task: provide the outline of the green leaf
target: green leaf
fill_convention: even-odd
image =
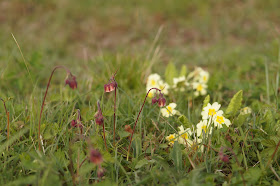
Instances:
[[[247,119],[250,115],[251,114],[239,114],[237,118],[237,119],[233,122],[237,124],[237,126],[241,126],[245,123]]]
[[[276,147],[276,144],[274,140],[270,139],[264,139],[266,140],[262,140],[261,142],[264,146],[271,147]]]
[[[182,65],[181,68],[181,70],[179,76],[186,76],[187,72],[187,68],[186,65]]]
[[[126,131],[118,131],[118,133],[120,137],[120,138],[124,138],[130,136],[130,133]]]
[[[142,152],[142,146],[141,139],[139,135],[135,135],[135,139],[134,137],[132,144],[134,156],[136,158],[138,158]]]
[[[243,97],[243,91],[241,90],[235,94],[231,100],[229,105],[228,106],[227,110],[226,108],[226,113],[227,117],[230,117],[235,115],[239,109],[240,109]]]
[[[186,128],[191,128],[192,126],[192,124],[186,116],[182,115],[180,117],[179,115],[178,121]]]
[[[143,159],[139,161],[138,161],[135,167],[135,169],[138,169],[147,164],[148,164],[148,160],[147,159]]]
[[[178,171],[182,169],[182,153],[178,142],[176,140],[175,143],[174,142],[173,148],[171,152],[171,157],[174,163],[175,167],[177,170]]]
[[[203,103],[203,107],[202,108],[206,107],[207,105],[210,101],[210,95],[207,95],[204,100]]]
[[[166,81],[169,85],[173,85],[173,78],[178,76],[178,74],[175,66],[171,61],[166,68],[165,73],[165,79]]]

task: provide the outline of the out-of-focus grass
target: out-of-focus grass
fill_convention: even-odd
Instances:
[[[96,128],[92,128],[91,123],[97,100],[102,99],[105,117],[110,118],[112,106],[110,101],[113,97],[103,95],[103,86],[114,71],[119,68],[117,78],[119,85],[118,113],[119,121],[118,129],[123,130],[125,124],[132,125],[145,92],[145,81],[148,74],[155,72],[163,75],[167,62],[173,61],[178,67],[182,64],[186,64],[189,70],[198,65],[203,67],[210,72],[209,93],[214,100],[227,105],[234,92],[241,89],[244,91],[244,104],[252,106],[256,113],[269,106],[259,103],[267,103],[265,72],[265,62],[268,66],[268,81],[271,85],[269,91],[272,104],[279,99],[274,95],[276,87],[276,75],[280,68],[279,62],[280,6],[278,0],[259,1],[255,0],[242,1],[216,0],[209,1],[197,0],[147,0],[95,1],[87,0],[83,1],[49,0],[36,1],[26,0],[1,0],[0,8],[0,98],[13,97],[6,105],[11,113],[11,135],[15,134],[23,127],[29,127],[29,135],[21,138],[23,142],[15,146],[15,153],[12,160],[4,155],[5,163],[3,167],[2,183],[34,173],[30,170],[43,171],[48,177],[48,170],[53,166],[50,162],[54,163],[53,156],[59,159],[68,149],[71,136],[66,125],[73,119],[73,108],[80,108],[86,127],[90,128],[90,134],[96,135]],[[78,80],[78,90],[73,92],[63,85],[62,79],[66,76],[63,71],[55,74],[52,81],[42,122],[42,132],[47,142],[48,154],[42,157],[32,151],[30,156],[35,162],[40,162],[41,168],[35,167],[28,168],[29,160],[25,152],[34,149],[34,141],[36,137],[39,110],[47,80],[52,68],[59,64],[69,67]],[[150,120],[158,115],[157,110],[150,106],[143,113],[142,127],[137,128],[138,132],[142,130],[148,133],[152,131],[153,127]],[[183,114],[187,114],[188,107],[185,96],[181,95],[180,99],[174,98],[167,101],[176,101],[179,109]],[[70,183],[69,170],[63,170],[66,166],[60,165],[55,170],[64,172],[60,175],[61,180],[65,178],[62,183]],[[29,76],[22,57],[10,33],[15,36],[27,61],[31,76]],[[1,112],[0,119],[2,123],[0,130],[2,130],[1,141],[5,140],[5,114]],[[112,141],[110,130],[112,122],[109,118],[105,126],[108,133],[108,141]],[[195,123],[199,115],[201,100],[193,111]],[[117,174],[121,174],[119,183],[127,183],[126,174],[117,170]],[[24,171],[14,173],[11,166]],[[151,171],[151,176],[156,177],[159,173]],[[169,179],[167,170],[162,177]],[[257,124],[261,126],[262,119],[257,119]],[[113,180],[115,175],[109,175]],[[24,172],[25,167],[30,171]],[[24,183],[20,179],[17,183]],[[31,176],[27,179],[36,179]],[[162,183],[171,183],[167,180]],[[21,164],[26,161],[26,166]],[[0,105],[1,111],[4,106]],[[19,158],[17,153],[21,153]]]

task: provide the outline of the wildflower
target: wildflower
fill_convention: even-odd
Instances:
[[[165,82],[163,80],[159,80],[159,85],[158,83],[159,87],[158,88],[163,91],[161,91],[164,95],[168,95],[169,90],[170,86]]]
[[[201,111],[202,119],[205,120],[210,118],[214,118],[217,114],[222,115],[223,113],[223,111],[221,110],[219,110],[221,106],[219,103],[215,102],[211,105],[209,102],[205,108],[204,106],[202,113]]]
[[[209,122],[207,121],[209,120],[201,120],[196,126],[197,130],[195,131],[197,131],[197,135],[198,137],[202,135],[204,133],[206,135],[211,134],[212,132],[212,127],[211,127]]]
[[[243,107],[245,108],[241,109],[240,114],[242,115],[251,114],[252,113],[252,109],[249,107]]]
[[[97,165],[99,165],[103,162],[103,158],[101,154],[98,150],[94,149],[92,149],[90,150],[90,154],[89,158],[91,162]]]
[[[225,162],[226,163],[230,162],[229,161],[229,156],[224,154],[223,149],[224,149],[222,146],[218,154],[221,161]]]
[[[190,128],[184,129],[185,128],[181,125],[179,128],[178,126],[179,130],[179,137],[178,142],[181,144],[185,144],[191,139],[189,139],[191,135],[191,130]]]
[[[164,95],[160,93],[159,98],[157,101],[160,108],[161,107],[162,107],[166,105],[166,99],[162,96]]]
[[[67,85],[68,84],[73,90],[77,88],[77,84],[76,77],[70,73],[68,73],[65,81],[65,85]]]
[[[173,79],[173,87],[177,89],[175,90],[184,91],[185,90],[186,80],[185,76],[180,76],[182,77],[174,78]]]
[[[159,83],[159,82],[161,79],[160,75],[159,75],[155,73],[156,74],[153,74],[149,75],[147,82],[147,87],[158,87]]]
[[[228,125],[232,125],[231,124],[230,120],[225,118],[225,117],[220,114],[217,114],[216,118],[214,120],[214,126],[219,127],[217,128],[222,128],[222,124],[224,124],[228,127],[230,126]]]
[[[169,143],[169,145],[173,145],[175,141],[176,141],[178,140],[174,137],[177,135],[173,134],[170,134],[170,135],[166,137],[166,139]]]
[[[162,114],[164,117],[168,117],[176,114],[177,112],[175,109],[177,105],[176,103],[170,103],[170,104],[165,107],[167,108],[163,108],[160,110]]]
[[[202,69],[199,73],[198,81],[201,83],[207,84],[206,83],[208,82],[209,78],[209,72],[203,70]]]
[[[130,125],[125,125],[125,131],[131,133],[132,135],[133,130],[132,130]]]
[[[207,91],[206,92],[207,85],[203,83],[197,82],[195,82],[191,85],[193,85],[193,89],[195,90],[194,95],[197,96],[202,95],[206,95]]]
[[[100,166],[99,166],[97,170],[97,174],[98,178],[102,178],[104,175],[106,171],[106,170]]]
[[[97,103],[98,107],[98,111],[95,115],[94,118],[95,116],[95,120],[96,124],[100,125],[100,126],[104,124],[104,118],[102,114],[101,108],[99,102]]]
[[[202,71],[203,71],[203,69],[199,67],[196,67],[195,70],[190,73],[189,74],[187,77],[187,79],[191,79],[192,78],[197,79]]]

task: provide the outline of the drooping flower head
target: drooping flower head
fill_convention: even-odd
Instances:
[[[65,85],[69,85],[69,87],[73,89],[73,90],[77,88],[77,83],[76,78],[73,74],[72,76],[72,73],[68,73],[65,81]]]
[[[97,102],[98,110],[98,111],[95,115],[95,121],[97,125],[103,125],[104,123],[104,118],[102,114],[102,112],[99,101]]]
[[[109,80],[109,82],[108,83],[104,85],[104,91],[107,92],[111,92],[115,90],[118,86],[117,82],[116,82],[115,78],[117,71],[116,71]]]
[[[93,149],[93,147],[90,151],[90,153],[89,158],[91,162],[97,165],[99,165],[103,162],[103,158],[100,152],[96,149]]]

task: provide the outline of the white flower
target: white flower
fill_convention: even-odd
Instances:
[[[224,127],[221,125],[224,124],[225,124],[228,128],[230,124],[231,126],[231,124],[230,120],[226,118],[220,114],[217,114],[216,118],[214,120],[214,126],[220,128]]]
[[[195,90],[194,95],[197,96],[202,95],[206,95],[207,91],[206,92],[207,85],[203,83],[195,82],[191,85],[193,85],[193,89]]]
[[[170,135],[166,137],[166,139],[169,143],[169,145],[173,145],[176,140],[177,142],[177,139],[175,134],[170,134]]]
[[[202,119],[205,120],[206,120],[210,118],[210,119],[213,118],[214,120],[217,114],[222,115],[223,113],[223,111],[221,110],[219,110],[221,106],[219,103],[215,102],[211,105],[209,102],[205,108],[204,106],[202,113],[201,111]]]
[[[148,79],[147,80],[147,87],[158,87],[158,83],[161,79],[160,75],[159,75],[157,73],[149,75]]]
[[[180,144],[184,144],[184,145],[188,142],[191,135],[191,130],[190,128],[184,129],[185,128],[181,125],[181,126],[177,128],[179,128],[179,132],[177,133],[179,133],[179,137],[178,141]]]
[[[196,78],[200,75],[199,74],[204,70],[202,68],[198,67],[196,67],[194,71],[190,72],[187,78],[187,79]]]
[[[245,108],[241,109],[240,114],[242,115],[251,114],[252,113],[252,109],[249,107],[243,107]]]
[[[175,103],[170,103],[170,104],[165,107],[166,108],[161,108],[161,110],[160,110],[163,116],[166,117],[172,116],[176,114],[177,112],[175,109],[175,107],[178,105]]]
[[[159,82],[159,87],[158,88],[163,91],[161,91],[161,92],[166,95],[168,94],[168,91],[170,87],[167,83],[161,80]]]
[[[203,133],[204,131],[205,135],[211,134],[212,132],[212,127],[211,127],[209,122],[207,121],[209,120],[202,120],[196,125],[197,129],[197,135],[198,137],[204,134]]]
[[[186,80],[185,76],[180,76],[182,77],[174,78],[173,79],[173,88],[176,88],[176,90],[184,91],[185,89],[186,84]]]
[[[209,72],[202,70],[201,70],[199,74],[198,81],[201,83],[205,83],[206,84],[208,82],[209,78]]]

